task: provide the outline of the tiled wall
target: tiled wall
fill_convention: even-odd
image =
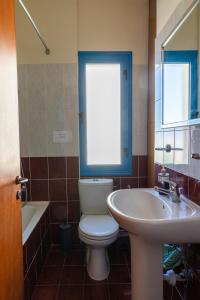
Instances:
[[[78,107],[77,64],[73,63],[67,64],[50,64],[18,65],[19,117],[20,145],[20,152],[23,157],[50,157],[74,156],[78,155]],[[54,141],[54,131],[66,131],[70,137],[67,142]]]
[[[200,205],[200,160],[192,159],[192,153],[200,153],[200,126],[197,125],[195,126],[179,128],[173,128],[169,130],[157,131],[155,133],[155,148],[163,148],[166,144],[170,144],[174,148],[179,150],[173,150],[170,152],[155,150],[155,161],[156,165],[155,172],[155,179],[157,179],[157,174],[160,169],[159,165],[164,165],[169,168],[170,176],[171,180],[176,181],[182,189],[182,193],[183,193],[193,201]]]
[[[79,242],[77,231],[77,227],[80,217],[80,207],[78,189],[79,167],[79,157],[32,157],[30,158],[22,158],[22,164],[25,176],[30,178],[29,193],[29,199],[33,201],[42,201],[46,200],[50,201],[50,225],[51,241],[56,244],[59,243],[59,225],[65,217],[72,226],[73,240],[73,244],[78,246]],[[147,156],[133,156],[133,172],[131,176],[127,177],[113,177],[115,189],[131,187],[147,187]]]
[[[162,129],[161,126],[161,69],[159,63],[156,67],[156,75],[155,104],[155,184],[158,186],[157,177],[162,165],[166,166],[170,176],[170,180],[177,182],[179,185],[183,194],[199,205],[200,205],[200,161],[192,158],[192,153],[200,153],[200,125]],[[183,285],[178,286],[178,289],[173,289],[166,284],[165,287],[165,294],[169,296],[172,299],[182,299],[185,292],[187,294],[187,300],[199,299],[200,290],[200,277],[195,269],[199,266],[200,250],[199,245],[192,245],[192,249],[193,253],[192,257],[193,263],[188,267],[194,269],[194,276],[193,281],[189,283],[187,290],[185,291]],[[166,144],[171,144],[172,149],[169,153],[161,149],[166,147]]]
[[[26,242],[23,247],[24,270],[24,275],[25,295],[24,300],[30,300],[33,292],[34,288],[36,282],[39,277],[41,270],[45,260],[45,258],[50,246],[49,223],[49,209],[48,207],[39,222],[34,229],[30,236]]]
[[[200,269],[200,245],[193,244],[188,246],[190,250],[191,256],[189,262],[187,259],[187,267],[193,270],[193,278],[189,282],[186,287],[183,283],[179,283],[174,289],[168,283],[164,282],[164,299],[169,300],[167,299],[177,300],[182,299],[193,300],[200,299],[200,275],[198,270]],[[200,183],[199,179],[193,178],[187,175],[185,175],[172,169],[175,165],[170,165],[171,168],[167,168],[167,171],[170,175],[170,180],[178,183],[181,188],[181,192],[187,197],[193,201],[200,206]],[[158,185],[157,176],[161,169],[161,165],[155,163],[155,184]],[[199,162],[198,160],[196,167],[199,168]]]

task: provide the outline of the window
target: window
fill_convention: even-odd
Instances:
[[[132,144],[131,138],[132,134],[132,117],[131,113],[132,109],[132,54],[129,52],[79,52],[79,106],[80,148],[80,172],[81,176],[102,176],[127,175],[131,174]]]
[[[173,123],[174,119],[178,122],[185,120],[197,118],[198,116],[198,71],[197,72],[198,64],[198,51],[194,50],[178,50],[174,51],[164,51],[164,60],[163,79],[163,83],[164,87],[163,92],[164,99],[163,103],[164,117],[164,124]],[[173,115],[171,110],[167,109],[170,107],[174,108],[173,109]]]

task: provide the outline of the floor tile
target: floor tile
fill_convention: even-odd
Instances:
[[[73,285],[75,286],[60,286],[57,300],[82,300],[83,298],[83,291],[84,287],[80,285],[79,286],[75,285],[77,286]]]
[[[116,251],[110,250],[112,251],[108,251],[108,254],[111,266],[112,265],[123,265],[127,264],[126,255],[127,254],[123,251]]]
[[[126,251],[110,251],[110,255],[111,269],[109,277],[103,281],[96,281],[90,278],[87,272],[85,261],[85,252],[84,248],[73,249],[68,255],[64,256],[58,247],[52,247],[49,252],[46,259],[45,264],[42,270],[34,292],[34,296],[33,300],[119,300],[130,300],[130,276],[128,268],[128,263],[129,257]]]
[[[57,250],[50,250],[50,251],[47,256],[45,262],[45,266],[63,266],[64,264],[65,259],[66,257],[61,251]]]
[[[84,292],[84,300],[109,300],[109,294],[108,285],[104,285],[103,284],[99,285],[85,285]]]
[[[84,282],[84,268],[80,266],[65,266],[62,271],[61,278],[61,284],[64,285],[83,284]]]
[[[87,285],[97,285],[102,284],[100,285],[105,284],[109,283],[108,282],[108,279],[107,278],[104,280],[100,281],[94,280],[88,275],[87,269],[85,266],[85,278],[84,283]]]
[[[37,286],[35,289],[34,294],[33,292],[32,300],[55,300],[57,296],[58,290],[58,286]]]
[[[65,261],[65,265],[78,266],[83,266],[85,262],[85,253],[84,251],[76,250],[72,250],[70,254],[69,252],[69,256],[68,254]]]
[[[59,283],[60,279],[61,271],[61,267],[45,266],[43,268],[39,277],[38,284],[47,285],[55,285]]]
[[[127,251],[125,254],[125,258],[126,262],[130,267],[131,264],[131,255],[130,251]]]
[[[112,265],[111,268],[110,273],[108,279],[110,283],[129,283],[130,281],[130,276],[129,271],[127,266],[122,266]]]
[[[188,296],[187,300],[193,300],[200,299],[200,284],[198,280],[194,279],[193,280],[188,286],[188,291],[187,298]]]
[[[109,286],[110,300],[131,300],[131,285],[129,284],[110,284]]]

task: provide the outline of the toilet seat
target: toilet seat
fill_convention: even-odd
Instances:
[[[82,216],[79,223],[79,234],[83,236],[88,239],[95,240],[104,240],[111,239],[117,235],[119,230],[119,226],[113,218],[112,216],[108,215],[82,215]]]
[[[80,227],[79,229],[79,234],[80,238],[83,238],[81,239],[85,238],[85,240],[97,241],[101,242],[99,241],[105,241],[110,240],[114,238],[118,235],[118,231],[109,236],[105,237],[99,237],[88,235],[84,233],[80,230]]]

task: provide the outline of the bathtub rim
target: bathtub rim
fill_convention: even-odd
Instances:
[[[42,217],[46,210],[49,206],[50,202],[48,201],[28,201],[22,208],[22,215],[23,213],[23,208],[25,208],[27,206],[33,206],[37,207],[37,209],[35,213],[28,224],[24,231],[22,231],[22,245],[24,246],[26,242],[30,236],[36,226],[39,222],[41,218]]]

